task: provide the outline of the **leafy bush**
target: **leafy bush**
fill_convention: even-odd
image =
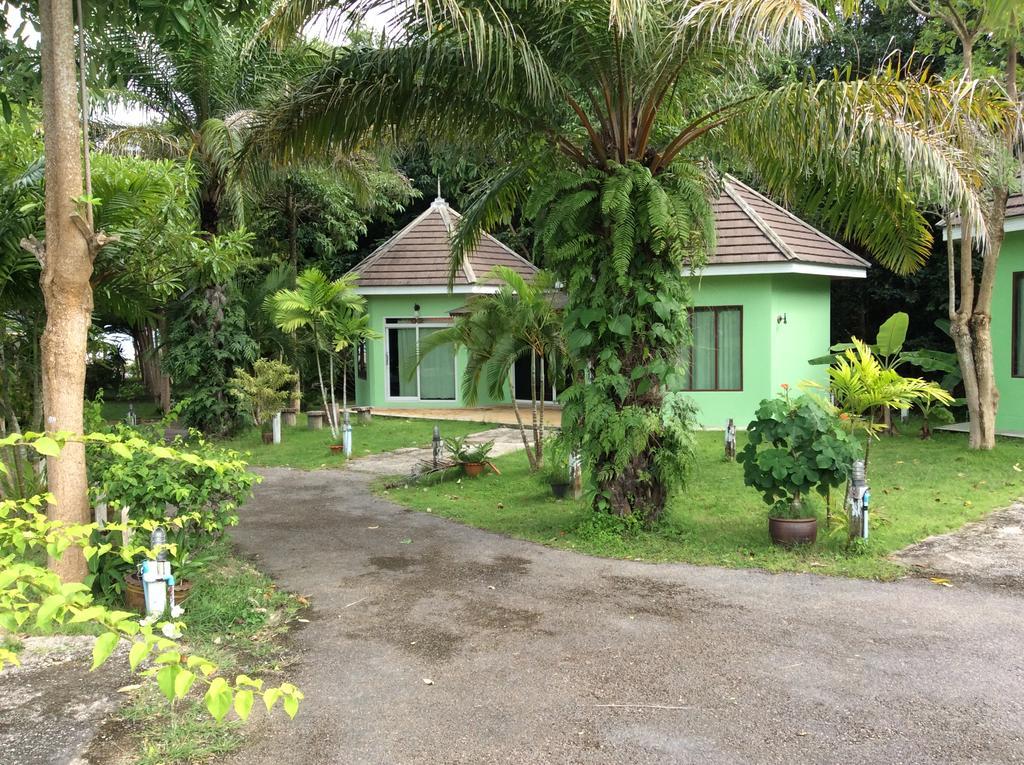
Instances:
[[[117,390],[117,399],[121,401],[136,401],[148,399],[150,395],[140,380],[130,379],[122,383]]]
[[[112,509],[130,508],[130,516],[136,520],[150,519],[160,521],[170,515],[195,513],[202,517],[201,528],[214,536],[238,522],[237,509],[248,497],[258,477],[250,471],[238,452],[219,448],[200,438],[190,443],[188,452],[179,452],[159,444],[147,442],[130,429],[120,426],[113,433],[129,444],[128,448],[114,450],[93,444],[88,450],[91,490],[94,501],[106,501]]]
[[[824,496],[830,488],[838,487],[847,479],[853,463],[860,455],[860,449],[854,438],[844,429],[840,418],[832,407],[819,399],[804,395],[791,400],[787,385],[784,393],[777,397],[761,401],[753,421],[748,426],[748,442],[737,458],[743,464],[745,484],[758,490],[777,517],[802,516],[810,511],[801,503],[814,490]]]
[[[455,461],[461,464],[474,464],[487,461],[495,442],[493,440],[477,444],[467,442],[467,436],[446,439],[445,445]]]
[[[185,311],[170,323],[165,368],[180,389],[188,393],[182,401],[181,416],[187,424],[208,434],[223,435],[233,432],[244,423],[236,400],[228,394],[228,382],[236,367],[251,364],[259,357],[257,345],[247,332],[245,311],[241,296],[233,289],[222,294],[217,290],[210,289],[196,294],[188,303]]]
[[[45,494],[22,500],[0,500],[0,629],[17,632],[32,626],[42,630],[59,629],[68,624],[81,625],[98,633],[93,649],[93,670],[108,661],[122,640],[129,644],[128,661],[131,669],[154,681],[169,702],[182,699],[192,690],[205,688],[203,703],[211,715],[220,722],[232,707],[241,719],[247,719],[256,698],[261,697],[268,711],[279,701],[290,718],[295,715],[303,695],[294,685],[265,686],[263,681],[239,673],[229,680],[213,662],[185,650],[178,641],[186,624],[149,618],[139,621],[137,614],[109,608],[96,601],[86,584],[66,583],[39,562],[44,556],[59,557],[71,547],[80,547],[87,559],[114,555],[112,548],[90,544],[99,527],[95,524],[68,524],[47,519],[44,507],[55,498]],[[136,452],[148,452],[159,459],[217,471],[225,466],[213,460],[151,444],[137,438],[123,438],[107,434],[90,434],[77,437],[67,433],[44,434],[28,433],[0,438],[0,447],[23,446],[45,456],[57,456],[67,441],[76,437],[92,447],[104,447],[124,458]],[[6,664],[18,664],[17,652],[5,644],[0,646],[0,672]],[[106,527],[109,532],[130,530],[127,526],[115,523]]]
[[[298,381],[298,375],[286,364],[277,360],[259,359],[254,363],[252,374],[238,368],[230,381],[230,391],[249,416],[255,426],[261,426],[271,417],[284,409],[292,394],[292,389]]]

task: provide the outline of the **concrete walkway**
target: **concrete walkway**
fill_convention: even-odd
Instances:
[[[509,426],[516,425],[515,413],[511,405],[498,406],[455,408],[373,408],[374,416],[397,417],[409,419],[423,419],[446,420],[501,424]],[[545,426],[555,428],[561,426],[561,409],[559,405],[548,404],[545,408]],[[531,421],[531,410],[530,403],[520,404],[520,415],[528,428]]]
[[[1010,507],[990,513],[980,520],[966,525],[954,532],[927,538],[890,556],[893,560],[925,575],[933,575],[1003,587],[1013,587],[1024,591],[1024,504],[1016,503]]]
[[[940,587],[921,579],[888,584],[819,577],[596,559],[506,538],[398,507],[368,493],[369,476],[355,471],[304,472],[272,469],[244,512],[235,538],[282,586],[310,597],[313,605],[291,639],[297,660],[287,673],[307,694],[297,719],[290,723],[279,714],[255,729],[249,746],[229,761],[237,764],[484,763],[1024,763],[1024,598],[1010,591]]]
[[[419,472],[425,464],[432,461],[432,448],[407,447],[389,452],[350,459],[343,466],[344,472],[372,476],[388,476],[409,475]],[[523,449],[522,437],[517,429],[502,427],[498,427],[468,435],[466,442],[476,444],[494,441],[490,454],[492,459]]]

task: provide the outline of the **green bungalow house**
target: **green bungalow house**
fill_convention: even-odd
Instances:
[[[784,383],[794,387],[804,381],[825,382],[825,368],[807,364],[830,345],[830,283],[835,278],[865,278],[869,263],[731,176],[714,206],[718,238],[716,251],[698,275],[679,277],[694,279],[695,307],[691,315],[694,346],[684,351],[689,361],[688,386],[700,410],[701,425],[722,428],[731,417],[741,429],[751,419],[759,401],[777,392]],[[528,276],[537,268],[497,240],[487,234],[467,259],[450,292],[447,285],[450,259],[448,237],[460,216],[439,197],[427,210],[355,267],[360,293],[366,297],[371,324],[384,338],[358,350],[356,396],[359,405],[383,408],[464,407],[458,378],[466,362],[464,353],[435,349],[414,372],[416,344],[426,335],[448,325],[469,296],[497,290],[486,277],[493,265],[507,265]],[[517,390],[527,390],[529,364],[516,369]],[[481,390],[480,405],[508,403],[489,399]],[[550,390],[547,397],[557,400],[557,390]]]
[[[996,432],[1019,434],[1024,433],[1024,193],[1009,197],[1004,228],[1006,232],[997,267],[993,293],[991,327],[995,379],[1000,395],[996,419]],[[960,239],[960,228],[954,225],[952,232],[954,239]]]

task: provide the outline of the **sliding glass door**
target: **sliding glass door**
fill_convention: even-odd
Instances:
[[[424,357],[418,367],[416,363],[419,345],[431,334],[445,327],[426,324],[397,324],[397,320],[388,320],[387,337],[388,397],[392,399],[431,401],[454,401],[456,397],[456,374],[454,350],[450,344],[434,349]]]

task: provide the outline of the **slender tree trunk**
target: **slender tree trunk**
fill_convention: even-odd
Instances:
[[[531,412],[531,422],[535,453],[537,460],[538,467],[541,466],[538,435],[539,431],[538,422],[537,381],[537,362],[536,355],[531,348],[529,352],[531,361],[530,368]]]
[[[316,363],[319,383],[325,410],[328,408],[328,399],[324,381],[320,356],[318,338],[315,332],[313,334]],[[334,429],[329,411],[328,411],[328,423],[332,433],[332,437],[336,438],[337,434]]]
[[[540,391],[539,398],[539,418],[536,453],[538,467],[543,467],[544,453],[544,428],[545,406],[546,389],[545,388],[545,358],[542,354],[539,358],[539,368],[540,372],[539,387]]]
[[[956,274],[952,242],[947,243],[951,330],[963,376],[969,415],[969,448],[987,450],[994,448],[999,394],[995,380],[991,328],[991,307],[998,261],[1004,237],[1006,205],[1009,191],[1003,184],[992,188],[992,202],[987,221],[987,249],[983,257],[981,279],[976,292],[973,274],[973,248],[970,235],[972,222],[962,210],[961,221],[959,306],[954,305]],[[1008,46],[1005,71],[1007,92],[1011,101],[1018,102],[1017,81],[1018,49],[1016,40],[1011,40]],[[965,78],[973,78],[973,47],[977,34],[953,24],[963,47]],[[1014,152],[1013,135],[1005,137],[1007,151]],[[951,230],[947,226],[947,240]]]
[[[168,341],[169,335],[167,327],[167,317],[165,312],[161,312],[158,317],[157,333],[154,337],[153,351],[155,355],[154,359],[155,373],[157,381],[157,402],[164,415],[168,414],[172,409],[171,390],[171,378],[164,368],[164,344]]]
[[[529,443],[525,428],[518,405],[515,386],[514,367],[510,370],[509,382],[513,409],[530,467],[531,471],[536,471],[538,468],[537,461]]]
[[[329,352],[329,383],[330,397],[328,417],[333,438],[337,438],[339,434],[335,392],[334,361],[334,354]]]
[[[40,432],[43,427],[43,405],[42,382],[41,346],[38,322],[32,321],[27,329],[31,345],[32,404],[32,409],[29,426],[34,432]]]
[[[42,340],[42,388],[46,430],[82,434],[87,338],[93,304],[91,284],[93,265],[87,240],[71,219],[76,212],[76,200],[83,192],[76,78],[74,23],[71,2],[39,0],[43,94],[43,116],[45,159],[45,246],[41,282],[47,318]],[[84,443],[69,442],[58,457],[48,458],[47,477],[54,502],[48,508],[49,518],[67,523],[89,523],[90,515]],[[64,581],[82,581],[87,575],[87,564],[80,548],[72,546],[58,559],[50,559],[50,566]]]

